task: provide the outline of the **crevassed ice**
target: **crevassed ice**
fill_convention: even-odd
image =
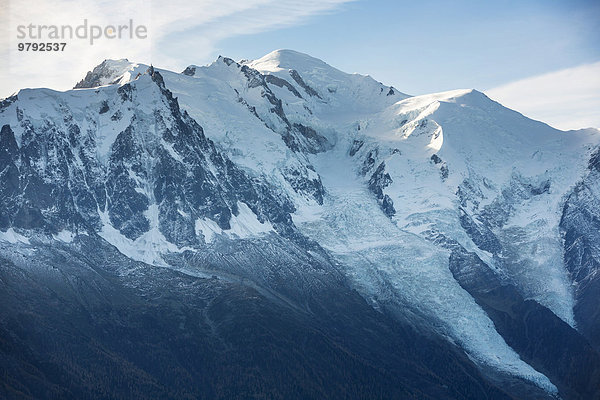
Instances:
[[[475,362],[527,379],[549,392],[556,393],[557,389],[548,378],[520,359],[517,353],[509,347],[495,329],[491,320],[468,293],[454,280],[448,267],[448,253],[416,235],[399,230],[380,210],[378,205],[366,188],[347,173],[353,169],[341,153],[338,158],[329,154],[318,157],[315,161],[328,193],[324,206],[317,212],[314,207],[303,209],[294,215],[294,220],[302,231],[323,245],[348,268],[347,273],[366,298],[411,308],[435,321],[439,321],[440,329],[463,347]]]

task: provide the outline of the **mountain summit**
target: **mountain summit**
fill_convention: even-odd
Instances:
[[[179,73],[122,60],[105,60],[68,92],[27,88],[0,103],[0,366],[3,379],[0,392],[6,398],[286,398],[585,399],[600,396],[600,273],[600,131],[593,129],[563,132],[508,109],[475,90],[459,90],[412,97],[369,77],[344,73],[315,58],[290,50],[277,50],[257,60],[237,62],[224,56],[206,66],[191,65]]]

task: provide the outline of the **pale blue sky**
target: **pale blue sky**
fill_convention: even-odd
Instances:
[[[363,0],[344,4],[326,14],[309,17],[300,25],[254,34],[231,37],[218,42],[213,55],[222,54],[234,58],[257,58],[276,48],[289,48],[308,53],[348,72],[368,73],[377,79],[411,94],[418,94],[458,88],[471,88],[486,89],[524,78],[579,65],[600,61],[600,1],[563,0],[515,1],[447,1],[425,0],[417,1]]]

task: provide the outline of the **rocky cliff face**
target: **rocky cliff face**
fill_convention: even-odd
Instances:
[[[600,202],[598,198],[600,133],[596,130],[561,132],[506,109],[477,91],[455,91],[411,98],[366,76],[346,74],[316,59],[293,51],[277,51],[255,61],[237,62],[222,56],[209,66],[189,66],[181,74],[120,60],[103,62],[71,91],[24,90],[0,103],[0,294],[4,306],[0,314],[0,367],[5,378],[0,389],[7,398],[81,397],[98,398],[324,398],[595,398],[600,386],[598,279]]]
[[[597,301],[600,290],[600,279],[599,275],[600,263],[600,249],[598,244],[600,237],[600,209],[599,205],[600,161],[600,152],[596,151],[590,159],[586,174],[581,181],[577,182],[565,201],[560,226],[564,239],[564,262],[574,284],[577,303],[574,309],[579,329],[598,350],[600,344],[600,309]]]

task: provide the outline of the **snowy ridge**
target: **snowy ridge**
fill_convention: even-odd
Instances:
[[[87,73],[86,77],[77,84],[75,85],[74,89],[91,88],[113,84],[117,84],[121,85],[129,82],[135,79],[146,71],[148,67],[147,65],[133,63],[128,61],[127,59],[122,59],[118,60],[105,60],[91,71]]]

